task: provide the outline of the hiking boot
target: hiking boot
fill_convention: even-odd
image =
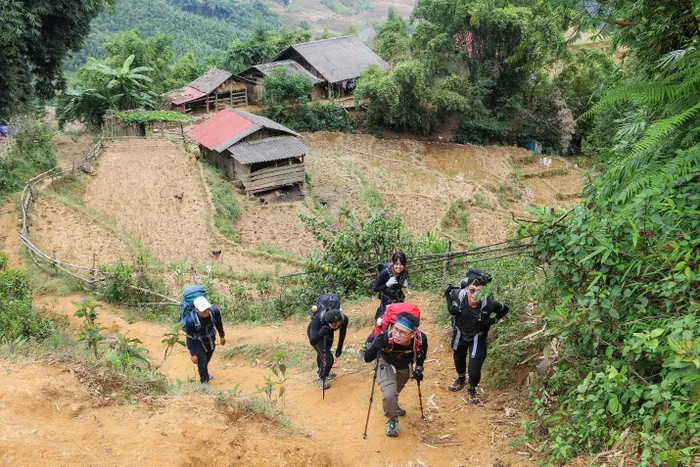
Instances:
[[[398,416],[405,416],[406,414],[406,410],[405,410],[400,407],[399,407],[397,412]]]
[[[200,386],[200,389],[205,390],[209,388],[209,386],[208,382],[202,382]]]
[[[336,373],[332,372],[330,372],[326,378],[327,382],[328,381],[333,379],[337,377]],[[320,378],[320,370],[321,369],[317,370],[317,378]]]
[[[452,392],[457,392],[463,389],[465,385],[465,377],[458,377],[453,384],[448,387],[448,390]]]
[[[325,381],[321,378],[317,378],[316,385],[321,389],[328,389],[330,388],[330,384],[327,380],[324,382]]]
[[[399,433],[398,428],[398,418],[395,418],[387,420],[386,435],[390,437],[398,437]]]
[[[478,402],[477,396],[476,393],[476,387],[469,387],[467,393],[468,391],[469,400],[471,404],[477,404]]]

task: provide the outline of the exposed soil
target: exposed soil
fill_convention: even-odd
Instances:
[[[94,143],[93,138],[87,135],[77,136],[71,136],[63,133],[59,133],[51,140],[56,150],[56,156],[60,167],[64,169],[68,169],[80,164]]]
[[[118,259],[129,260],[132,255],[127,245],[109,230],[98,223],[89,220],[72,209],[48,196],[38,196],[35,201],[32,210],[30,231],[32,242],[48,254],[67,262],[79,265],[88,266],[92,265],[94,253],[97,263],[108,264]]]
[[[428,465],[531,465],[509,447],[508,440],[520,434],[520,415],[505,417],[506,394],[490,391],[480,394],[485,402],[476,406],[464,404],[465,395],[449,393],[446,388],[454,376],[450,350],[445,344],[445,330],[437,329],[430,310],[440,306],[414,294],[411,298],[424,312],[423,327],[430,337],[430,356],[426,363],[426,378],[421,385],[427,420],[421,422],[416,386],[410,383],[403,392],[401,404],[409,413],[400,422],[400,438],[386,438],[378,389],[371,413],[367,439],[362,439],[372,375],[372,365],[358,363],[355,352],[369,331],[367,327],[349,329],[344,353],[334,368],[338,375],[322,402],[312,371],[293,368],[288,372],[286,414],[297,428],[308,434],[310,440],[266,425],[241,419],[228,425],[224,416],[205,396],[185,395],[163,399],[155,408],[151,405],[92,407],[90,397],[73,377],[56,368],[14,364],[0,374],[0,401],[11,414],[12,425],[6,424],[0,437],[3,455],[15,465],[23,465],[37,458],[36,450],[28,449],[31,441],[42,447],[40,466],[58,462],[101,465],[119,455],[120,465],[188,465],[196,460],[205,460],[214,465],[286,463],[296,460],[299,465],[406,465],[422,462]],[[226,347],[219,346],[210,367],[215,378],[212,382],[213,389],[232,389],[237,383],[244,392],[251,394],[269,372],[264,365],[251,364],[239,359],[225,360],[220,357]],[[227,345],[279,343],[305,344],[305,323],[290,321],[281,326],[227,328]],[[110,307],[99,308],[99,321],[110,332],[120,332],[141,339],[155,362],[159,360],[164,348],[160,340],[167,327],[148,323],[129,324],[120,317],[121,311]],[[170,377],[184,379],[195,371],[186,349],[177,349],[161,369]],[[37,299],[37,305],[46,312],[66,316],[75,330],[79,324],[73,316],[75,297]],[[372,301],[345,307],[352,321],[365,322],[375,312],[376,302]],[[128,440],[137,429],[139,434],[138,444]],[[318,449],[331,446],[323,456]],[[94,449],[96,433],[100,449]],[[238,445],[231,441],[242,435]],[[17,378],[22,384],[11,384]]]
[[[18,207],[17,203],[18,197],[0,204],[0,246],[2,250],[7,256],[9,264],[14,267],[21,266],[22,262],[19,255],[21,245],[18,234],[21,226],[21,222],[20,217],[17,212]]]

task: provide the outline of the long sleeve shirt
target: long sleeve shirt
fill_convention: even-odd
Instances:
[[[454,327],[460,331],[462,340],[470,340],[476,335],[489,329],[491,324],[490,319],[493,314],[497,319],[501,319],[509,312],[509,308],[491,297],[485,297],[475,308],[470,305],[466,296],[466,289],[454,289],[452,292],[446,295],[446,299],[448,311],[454,317]]]
[[[320,343],[326,342],[329,348],[333,345],[335,331],[322,319],[323,312],[317,312],[313,317],[307,328],[307,336],[311,345],[315,346]],[[339,339],[337,349],[342,351],[349,321],[347,316],[343,315],[343,320],[340,326],[337,330],[339,331]],[[323,327],[327,328],[322,331]]]
[[[195,355],[195,351],[196,341],[208,348],[213,348],[217,331],[221,338],[225,338],[225,333],[220,311],[217,306],[212,306],[210,310],[210,315],[205,318],[198,317],[200,325],[198,330],[193,314],[185,320],[184,331],[186,335],[186,345],[191,355]]]
[[[402,369],[406,369],[415,359],[417,367],[422,367],[426,358],[428,349],[428,343],[427,336],[422,332],[420,333],[421,339],[421,345],[417,352],[414,351],[414,342],[415,336],[406,346],[389,342],[388,328],[376,336],[370,347],[366,352],[364,358],[366,362],[370,362],[374,360],[378,357],[395,367],[397,370]]]

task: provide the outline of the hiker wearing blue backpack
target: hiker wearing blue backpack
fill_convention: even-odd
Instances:
[[[184,316],[184,329],[186,336],[186,345],[191,355],[191,361],[198,366],[201,386],[203,389],[207,387],[212,377],[208,370],[208,366],[214,352],[216,344],[216,335],[218,331],[221,345],[225,345],[226,341],[220,310],[211,304],[205,296],[197,296],[192,302],[193,311]]]

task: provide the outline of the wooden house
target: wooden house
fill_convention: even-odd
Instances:
[[[198,78],[182,89],[165,94],[170,103],[171,109],[185,113],[196,111],[216,111],[226,108],[248,105],[248,85],[255,84],[240,76],[231,73],[227,71],[214,68]]]
[[[271,61],[276,62],[285,62],[292,61],[298,63],[312,75],[324,81],[325,92],[328,97],[340,97],[351,94],[354,89],[355,82],[362,72],[370,66],[374,65],[384,70],[389,70],[389,64],[383,60],[361,41],[354,36],[343,36],[335,38],[313,41],[290,46]]]
[[[311,151],[298,138],[298,133],[264,117],[235,109],[226,109],[220,111],[191,130],[190,134],[193,139],[198,142],[201,155],[215,166],[223,171],[232,179],[241,181],[247,193],[259,193],[290,185],[304,186],[305,180],[304,158]]]
[[[253,66],[238,74],[242,77],[254,82],[256,84],[249,84],[248,91],[248,97],[250,102],[254,104],[258,103],[262,95],[263,89],[263,79],[274,70],[281,67],[286,67],[290,73],[297,74],[309,78],[312,83],[311,99],[325,98],[327,95],[327,88],[325,80],[313,74],[293,60],[279,60],[281,61],[271,62]]]

